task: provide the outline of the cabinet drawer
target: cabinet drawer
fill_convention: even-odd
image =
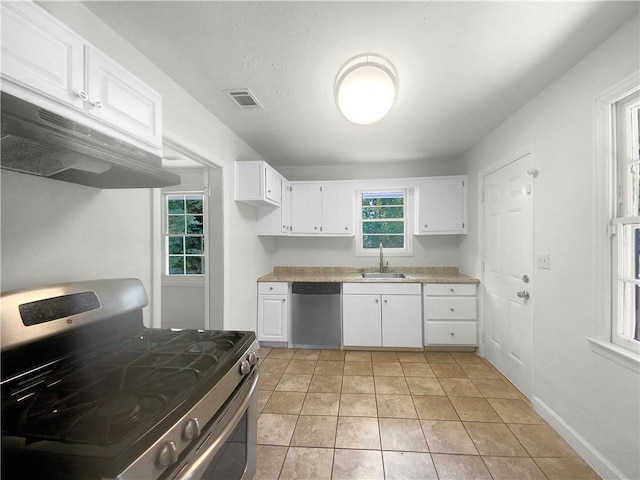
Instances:
[[[476,284],[462,283],[456,283],[454,284],[425,284],[425,295],[432,296],[476,296]]]
[[[477,345],[477,326],[476,322],[436,322],[426,321],[425,345]]]
[[[476,297],[425,297],[425,318],[429,319],[446,320],[476,320]]]
[[[258,294],[267,295],[271,294],[276,295],[284,295],[288,294],[288,282],[258,282]]]

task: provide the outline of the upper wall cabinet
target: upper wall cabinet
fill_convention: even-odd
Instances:
[[[458,234],[467,234],[467,176],[444,176],[436,177],[421,178],[416,189],[418,215],[414,234],[419,235]]]
[[[270,205],[275,206],[280,206],[282,198],[282,185],[283,177],[275,170],[264,161],[244,161],[240,162],[235,162],[235,200],[258,206]]]
[[[327,183],[294,182],[290,184],[291,194],[291,233],[302,235],[349,236],[353,235],[353,186],[348,183],[333,182]]]
[[[56,113],[117,138],[129,141],[140,147],[157,154],[162,151],[161,106],[161,96],[148,86],[93,47],[39,6],[29,1],[15,2],[2,2],[2,90]]]

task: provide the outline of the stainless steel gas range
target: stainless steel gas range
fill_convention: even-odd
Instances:
[[[254,479],[256,470],[257,378],[257,344],[254,332],[151,329],[143,327],[142,309],[148,302],[143,285],[137,279],[111,279],[63,284],[2,294],[0,306],[2,325],[1,349],[2,431],[2,478],[73,479]]]

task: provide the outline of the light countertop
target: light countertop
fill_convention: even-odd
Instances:
[[[361,277],[362,272],[378,272],[373,268],[341,267],[286,267],[276,266],[273,272],[258,278],[258,282],[325,282],[348,283],[354,282],[365,283],[379,283],[383,282],[396,283],[479,283],[478,279],[459,272],[457,267],[411,267],[384,269],[384,272],[397,273],[403,273],[407,278],[396,278],[374,279]]]

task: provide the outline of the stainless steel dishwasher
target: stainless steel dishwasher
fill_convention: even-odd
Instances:
[[[299,348],[314,348],[341,349],[341,283],[311,282],[293,282],[292,287],[292,346]]]

